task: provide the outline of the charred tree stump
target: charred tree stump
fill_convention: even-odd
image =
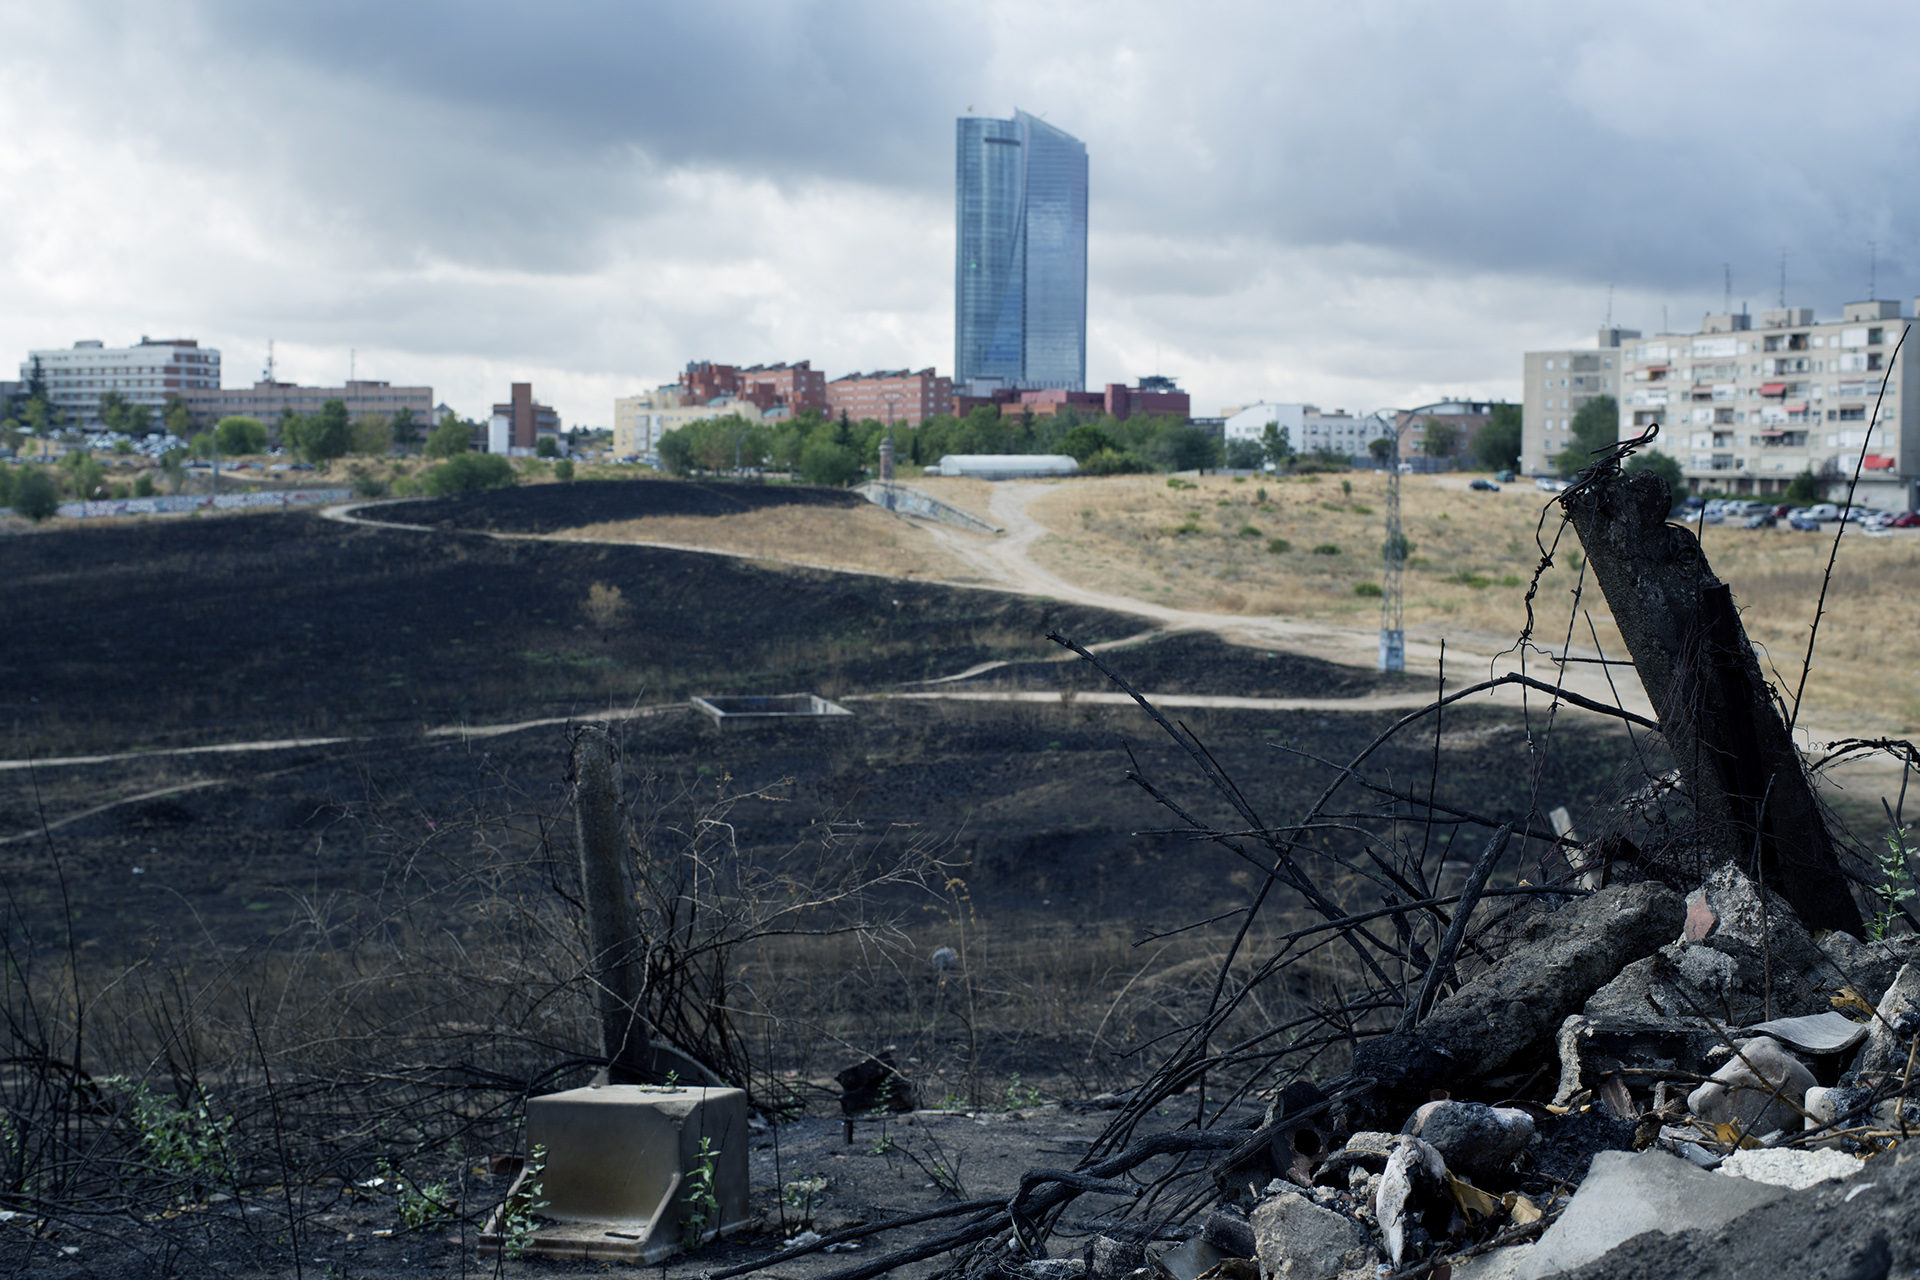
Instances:
[[[1808,775],[1738,617],[1728,586],[1715,577],[1694,534],[1667,522],[1671,493],[1665,480],[1650,471],[1623,472],[1611,461],[1591,469],[1562,499],[1654,709],[1715,857],[1741,866],[1787,900],[1810,929],[1837,929],[1860,935],[1862,923]]]
[[[574,741],[571,761],[578,842],[590,948],[588,971],[595,990],[611,1084],[647,1083],[653,1073],[653,1054],[643,1012],[645,946],[633,919],[631,886],[625,869],[620,808],[620,775],[617,751],[608,730],[598,725],[580,728]]]

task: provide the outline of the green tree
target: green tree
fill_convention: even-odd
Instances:
[[[1490,470],[1518,470],[1522,448],[1522,406],[1506,403],[1493,405],[1488,422],[1474,439],[1473,452],[1480,464]]]
[[[126,415],[129,403],[118,390],[110,390],[100,395],[98,414],[100,421],[108,431],[119,433],[126,431]]]
[[[86,449],[70,450],[61,460],[59,465],[66,474],[66,485],[77,500],[86,501],[106,496],[105,473],[103,466]]]
[[[1265,450],[1260,440],[1244,437],[1236,437],[1225,442],[1225,464],[1229,470],[1257,470],[1265,460]]]
[[[1825,487],[1819,478],[1810,470],[1802,470],[1793,477],[1784,495],[1787,502],[1802,505],[1811,505],[1824,500]]]
[[[1084,462],[1096,453],[1119,448],[1118,442],[1096,424],[1082,423],[1073,427],[1062,436],[1058,443],[1059,452],[1073,457],[1078,462]]]
[[[1555,464],[1562,477],[1570,477],[1596,460],[1592,454],[1618,442],[1619,408],[1614,397],[1602,395],[1588,401],[1575,414],[1570,429],[1573,438],[1568,448],[1555,457]]]
[[[553,470],[556,480],[569,483],[575,479],[575,465],[571,458],[561,458],[554,462]]]
[[[861,469],[853,448],[827,440],[809,442],[802,450],[799,469],[802,476],[809,484],[845,487],[858,479]]]
[[[174,494],[178,494],[184,486],[186,475],[184,464],[188,456],[188,450],[182,446],[175,446],[164,451],[159,458],[160,467],[169,484],[169,491]]]
[[[383,415],[370,413],[364,415],[352,424],[350,431],[350,452],[361,456],[384,457],[391,451],[394,442],[389,420]]]
[[[1223,451],[1221,439],[1183,422],[1168,422],[1149,441],[1144,451],[1145,458],[1161,469],[1170,471],[1203,470],[1221,465]]]
[[[1368,441],[1368,450],[1371,457],[1377,462],[1384,464],[1388,462],[1394,452],[1395,442],[1393,437],[1383,435]]]
[[[55,514],[59,503],[59,489],[43,467],[33,466],[22,470],[13,484],[12,504],[15,511],[37,523]]]
[[[163,414],[163,419],[166,429],[175,436],[185,439],[192,429],[191,415],[184,401],[176,395],[168,399]]]
[[[403,406],[393,414],[389,424],[393,444],[405,449],[410,449],[420,442],[420,427],[411,408]]]
[[[18,420],[10,417],[0,422],[0,449],[9,452],[18,452],[26,437],[26,432]]]
[[[450,458],[469,452],[471,448],[471,429],[450,412],[443,416],[438,426],[429,434],[424,449],[425,454],[432,458]]]
[[[1425,455],[1431,458],[1442,458],[1451,457],[1459,442],[1460,432],[1458,427],[1430,415],[1424,422],[1423,448]]]
[[[283,421],[283,436],[309,463],[320,463],[344,456],[352,446],[352,428],[344,402],[339,399],[328,399],[317,414],[292,417]]]
[[[536,441],[535,456],[541,458],[556,458],[560,456],[558,440],[550,436],[542,436]]]
[[[1293,453],[1290,442],[1290,431],[1276,422],[1268,422],[1263,429],[1260,441],[1265,461],[1277,470],[1285,468],[1292,461]]]
[[[209,459],[214,456],[217,446],[216,438],[212,432],[201,432],[192,436],[188,443],[188,451],[192,457],[200,459]]]
[[[257,419],[243,415],[230,415],[217,422],[214,431],[214,439],[222,456],[237,456],[259,454],[265,450],[268,438],[267,427]]]
[[[124,417],[124,431],[131,436],[145,436],[155,433],[153,409],[147,404],[131,401],[126,407]]]
[[[1666,480],[1671,496],[1670,501],[1677,501],[1686,496],[1687,490],[1681,465],[1672,455],[1657,451],[1644,451],[1635,454],[1627,460],[1623,467],[1624,472],[1651,471]]]
[[[513,486],[517,481],[517,476],[507,458],[500,455],[467,452],[457,455],[428,470],[421,479],[426,493],[436,496]]]
[[[136,477],[133,487],[133,496],[142,498],[154,496],[155,492],[155,486],[151,471],[144,470]]]

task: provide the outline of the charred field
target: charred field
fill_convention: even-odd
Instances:
[[[103,1220],[118,1233],[98,1274],[251,1274],[282,1245],[207,1206],[280,1194],[293,1161],[306,1198],[284,1223],[341,1247],[360,1233],[358,1273],[418,1274],[408,1250],[450,1270],[471,1263],[470,1233],[502,1189],[473,1171],[473,1154],[512,1150],[525,1097],[589,1078],[596,1032],[583,956],[567,774],[570,724],[608,718],[624,758],[634,854],[662,930],[655,1015],[672,1039],[726,1061],[770,1114],[836,1113],[833,1072],[885,1046],[920,1082],[922,1102],[991,1109],[996,1099],[1084,1098],[1152,1072],[1157,1041],[1203,1009],[1262,865],[1192,831],[1130,776],[1146,779],[1190,819],[1228,829],[1243,820],[1201,777],[1202,761],[1135,707],[1085,697],[1107,683],[1045,637],[1119,643],[1100,657],[1145,693],[1356,699],[1353,711],[1184,707],[1173,715],[1268,826],[1285,826],[1404,711],[1365,703],[1368,694],[1425,694],[1395,679],[1187,633],[1146,636],[1140,619],[1021,596],[786,568],[683,552],[505,537],[650,514],[663,500],[726,513],[733,495],[662,483],[536,488],[380,512],[421,528],[357,526],[303,514],[164,520],[0,538],[0,573],[15,600],[0,812],[14,1062],[76,1065],[92,1092],[71,1093],[67,1066],[17,1070],[3,1082],[22,1133],[0,1173],[43,1230],[13,1260],[37,1275],[73,1239],[98,1260]],[[1597,719],[1557,730],[1468,702],[1384,742],[1367,768],[1393,790],[1498,822],[1564,803],[1577,815],[1609,805],[1645,770],[1647,745]],[[246,1142],[220,1164],[229,1192],[147,1155],[132,1084],[211,1107]],[[1417,849],[1436,884],[1460,878],[1478,840],[1463,825],[1375,795],[1364,812],[1330,811],[1327,841],[1362,821]],[[838,723],[722,735],[684,704],[690,694],[806,691],[832,696],[855,713]],[[425,1235],[397,1218],[405,1197],[354,1189],[387,1165],[458,1199]],[[1294,966],[1283,1001],[1326,998],[1348,981],[1342,958],[1321,950]],[[952,688],[1024,701],[908,699],[969,670]],[[961,955],[957,972],[933,973],[926,957],[944,945]],[[85,1222],[58,1207],[108,1204]]]

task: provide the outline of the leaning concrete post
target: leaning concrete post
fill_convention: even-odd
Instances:
[[[1667,522],[1671,494],[1666,481],[1651,471],[1622,472],[1611,462],[1590,469],[1560,500],[1576,530],[1648,696],[1715,855],[1747,868],[1790,903],[1807,926],[1861,933],[1861,920],[1806,771],[1742,627],[1728,587],[1714,576],[1695,535]]]
[[[616,1084],[646,1083],[651,1071],[651,1048],[642,1011],[645,947],[633,920],[631,887],[625,868],[620,809],[620,777],[617,751],[606,728],[587,725],[576,732],[572,757],[577,829],[590,952],[588,969],[595,986],[610,1081]]]

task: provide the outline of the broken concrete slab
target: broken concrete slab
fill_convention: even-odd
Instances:
[[[1555,911],[1530,941],[1445,999],[1409,1034],[1384,1036],[1363,1042],[1355,1052],[1355,1073],[1377,1081],[1373,1106],[1393,1113],[1393,1120],[1435,1088],[1494,1076],[1523,1059],[1550,1053],[1560,1024],[1628,963],[1651,953],[1678,934],[1686,911],[1681,896],[1660,884],[1645,882],[1606,888]]]
[[[1746,1028],[1743,1034],[1771,1037],[1797,1052],[1820,1055],[1843,1053],[1867,1037],[1868,1027],[1836,1011],[1830,1011],[1821,1014],[1775,1019]]]
[[[1602,1152],[1595,1156],[1588,1176],[1565,1210],[1537,1243],[1498,1251],[1454,1266],[1454,1280],[1544,1280],[1598,1259],[1619,1244],[1649,1231],[1669,1235],[1682,1230],[1714,1228],[1788,1195],[1787,1189],[1704,1171],[1664,1151],[1650,1150],[1638,1153]]]
[[[1280,1280],[1332,1280],[1346,1270],[1367,1266],[1376,1257],[1368,1234],[1359,1222],[1315,1203],[1302,1193],[1286,1188],[1260,1201],[1251,1215],[1255,1252],[1264,1276]]]

